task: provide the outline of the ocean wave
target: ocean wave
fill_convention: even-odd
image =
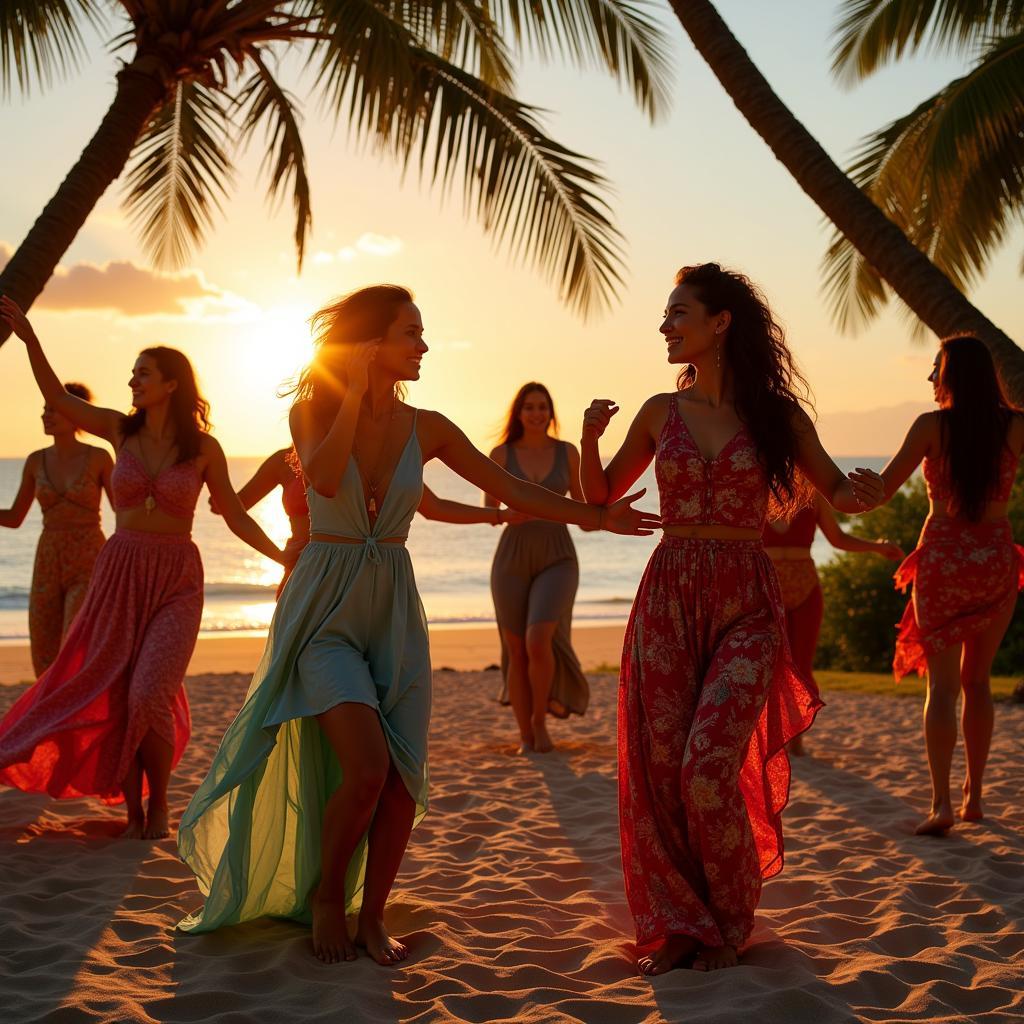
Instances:
[[[207,601],[222,602],[226,600],[239,600],[262,601],[273,600],[276,593],[276,585],[264,585],[233,582],[211,582],[204,585],[204,596]],[[24,610],[28,608],[29,598],[29,588],[15,587],[0,587],[0,610]]]

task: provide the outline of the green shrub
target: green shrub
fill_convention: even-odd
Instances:
[[[897,625],[910,595],[896,592],[893,582],[894,564],[872,555],[841,553],[819,570],[824,598],[824,616],[815,667],[826,669],[865,672],[891,672]],[[885,506],[859,517],[840,517],[849,533],[873,539],[883,538],[898,543],[908,554],[915,546],[929,506],[923,480],[917,476]],[[997,675],[1018,675],[1024,670],[1024,600],[1020,603],[992,668]],[[1018,477],[1011,496],[1009,515],[1015,538],[1024,538],[1024,480]]]

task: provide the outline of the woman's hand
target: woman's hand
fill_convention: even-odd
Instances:
[[[646,492],[645,488],[621,498],[605,508],[600,528],[617,534],[646,536],[651,534],[661,526],[661,516],[656,514],[645,512],[631,507],[633,502],[643,497]]]
[[[594,399],[583,415],[582,440],[597,440],[603,435],[612,417],[620,410],[615,401],[604,399]]]
[[[876,551],[886,559],[894,561],[903,561],[906,557],[904,551],[896,544],[880,538],[876,543]]]
[[[375,359],[382,339],[374,339],[350,346],[346,357],[341,363],[341,368],[345,375],[347,385],[349,389],[359,394],[364,393],[368,387],[368,379],[369,367]]]
[[[860,467],[847,474],[852,488],[853,494],[861,510],[865,512],[874,509],[883,502],[885,494],[885,484],[880,474],[872,470]]]
[[[498,523],[501,525],[519,525],[535,518],[527,514],[511,508],[506,507],[499,510],[499,516]]]
[[[0,296],[0,318],[15,335],[24,342],[37,339],[35,333],[26,315],[8,295]]]

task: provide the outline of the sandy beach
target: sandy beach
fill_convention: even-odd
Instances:
[[[617,845],[613,675],[592,675],[593,707],[584,720],[554,723],[555,755],[514,757],[511,715],[494,704],[495,672],[436,672],[431,744],[432,807],[413,837],[390,907],[389,925],[408,939],[412,957],[402,969],[382,969],[367,959],[327,967],[311,957],[308,931],[291,923],[266,920],[202,937],[177,934],[172,925],[201,901],[190,873],[177,858],[173,841],[146,843],[113,840],[119,813],[88,801],[58,802],[9,790],[0,793],[0,846],[4,864],[0,926],[6,1021],[161,1021],[496,1022],[642,1024],[664,1021],[736,1022],[959,1021],[1009,1022],[1024,1012],[1024,823],[1019,805],[1024,707],[999,705],[988,789],[989,822],[961,827],[943,841],[910,834],[928,795],[916,701],[833,693],[808,743],[814,754],[797,762],[787,821],[787,867],[765,890],[753,940],[738,969],[709,976],[681,970],[651,981],[635,975]],[[171,803],[180,812],[200,778],[249,681],[243,675],[206,675],[187,681],[194,714],[193,742],[172,780]],[[0,710],[8,707],[21,688],[3,687]]]

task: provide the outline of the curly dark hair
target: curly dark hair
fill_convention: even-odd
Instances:
[[[973,335],[956,335],[941,341],[937,388],[942,453],[947,467],[952,494],[951,512],[970,521],[979,521],[1000,483],[1002,454],[1007,443],[1012,416],[1019,411],[1007,400],[988,348]]]
[[[176,464],[192,460],[199,455],[202,437],[211,430],[209,402],[200,393],[194,369],[187,356],[179,350],[164,346],[154,346],[142,350],[139,354],[153,359],[162,377],[177,382],[177,387],[170,395],[170,417],[174,425],[177,450]],[[145,409],[137,409],[123,418],[121,430],[125,438],[139,432],[146,421]]]
[[[796,467],[799,447],[798,425],[812,407],[807,382],[795,365],[782,328],[774,316],[762,291],[746,276],[711,262],[680,268],[675,277],[675,286],[686,284],[711,315],[727,310],[732,315],[721,351],[731,371],[736,411],[753,439],[771,493],[774,514],[790,515],[809,500],[809,487]],[[680,391],[692,385],[695,378],[694,366],[685,366],[676,381]]]

